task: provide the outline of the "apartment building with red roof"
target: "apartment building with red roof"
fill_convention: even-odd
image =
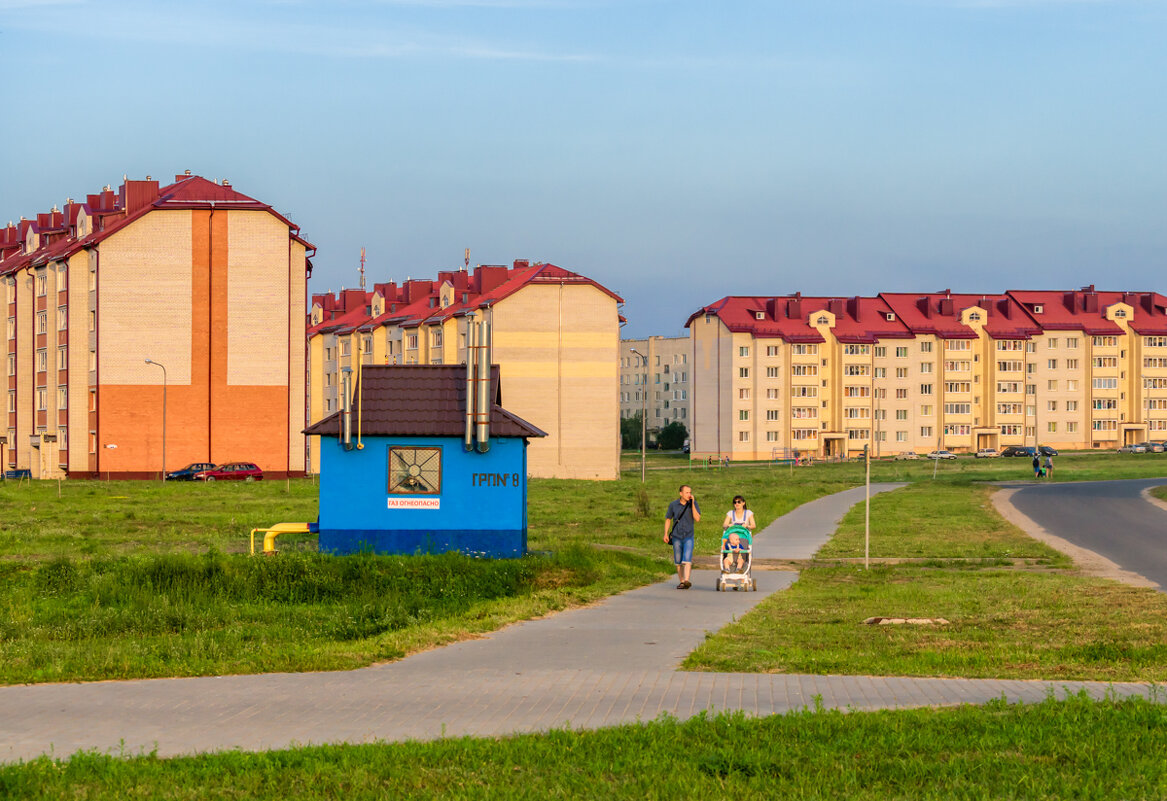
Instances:
[[[358,371],[363,364],[433,365],[465,363],[468,324],[472,320],[491,324],[493,362],[501,368],[502,404],[548,434],[529,444],[528,470],[535,477],[615,479],[619,472],[619,438],[618,361],[621,298],[593,280],[552,264],[515,260],[512,265],[480,265],[473,269],[439,271],[436,277],[374,284],[372,290],[350,289],[314,295],[308,317],[309,364],[308,403],[310,422],[315,423],[340,409],[344,398],[346,371]],[[318,465],[318,445],[311,441],[310,464]]]
[[[0,305],[6,310],[7,410],[0,461],[6,469],[27,469],[36,478],[67,476],[147,477],[194,462],[254,461],[273,476],[304,473],[305,283],[314,247],[300,236],[298,227],[271,207],[234,189],[228,181],[212,181],[186,172],[164,187],[154,179],[130,180],[51,210],[0,228]]]
[[[1070,449],[1110,448],[1150,439],[1167,439],[1167,297],[1153,292],[1105,292],[1090,286],[1074,291],[1012,291],[992,295],[952,293],[883,293],[873,297],[723,297],[688,318],[694,379],[691,405],[693,457],[764,459],[800,454],[823,457],[855,456],[869,444],[876,455],[944,449],[961,452],[1012,445],[1041,445]]]

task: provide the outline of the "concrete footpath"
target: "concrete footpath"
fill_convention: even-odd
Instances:
[[[308,744],[353,743],[541,731],[557,727],[592,728],[653,719],[664,713],[683,719],[705,711],[741,710],[751,715],[769,715],[813,706],[817,697],[826,708],[870,709],[985,702],[1003,696],[1011,700],[1040,701],[1052,690],[1151,696],[1149,684],[697,673],[677,672],[676,666],[711,633],[744,614],[770,593],[788,587],[798,575],[788,571],[756,571],[758,592],[715,592],[716,571],[695,571],[693,589],[677,591],[674,578],[608,599],[602,603],[511,626],[485,637],[418,654],[394,663],[347,672],[284,674],[0,687],[0,762],[28,759],[48,752],[60,758],[82,749],[129,754],[153,751],[165,756],[230,749],[261,750]],[[864,497],[861,487],[811,502],[767,526],[754,540],[757,558],[806,559],[831,536],[845,512]],[[716,545],[699,536],[700,551],[716,552]],[[872,485],[872,493],[896,489],[902,484]]]

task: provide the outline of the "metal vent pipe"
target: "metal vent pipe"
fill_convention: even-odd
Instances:
[[[476,389],[475,384],[475,370],[477,355],[477,330],[474,315],[467,317],[466,351],[466,410],[464,444],[464,450],[468,452],[474,449],[473,439],[474,435]]]
[[[489,323],[482,322],[480,332],[478,374],[476,448],[479,453],[486,453],[490,447],[490,419],[492,403],[490,394],[491,372],[491,327]]]

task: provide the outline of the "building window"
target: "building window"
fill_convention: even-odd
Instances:
[[[898,421],[906,421],[908,417],[908,409],[896,409],[895,412],[895,419]]]
[[[36,407],[38,411],[43,411],[47,410],[47,390],[43,388],[38,388],[36,391]]]
[[[817,355],[817,350],[818,346],[815,344],[793,344],[791,347],[793,355]]]
[[[780,390],[777,388],[770,388],[766,390],[766,395],[767,399],[778,399],[780,396]]]
[[[779,356],[780,352],[780,346],[767,346],[767,357],[775,357]]]
[[[780,414],[779,410],[766,410],[766,421],[776,421],[780,419]]]
[[[67,386],[58,386],[58,397],[57,406],[58,410],[65,410],[68,406],[68,395]]]
[[[896,346],[896,358],[907,358],[908,354],[908,350],[907,346]],[[922,343],[930,346],[931,343]],[[930,351],[930,347],[926,349]]]
[[[746,400],[750,398],[750,388],[739,388],[739,399]]]
[[[739,357],[749,357],[749,346],[739,346]],[[659,362],[659,355],[658,357],[657,357]]]
[[[779,432],[775,431],[767,431],[767,442],[776,442],[780,441],[780,437]]]
[[[895,395],[896,399],[907,399],[907,388],[899,388],[895,390]]]
[[[1057,380],[1047,380],[1047,391],[1057,391],[1058,385]]]
[[[920,384],[920,395],[933,395],[933,384]]]
[[[1078,409],[1078,400],[1067,400],[1066,403],[1066,412],[1076,412]]]
[[[57,314],[58,330],[61,331],[67,330],[68,325],[67,322],[67,307],[63,306],[59,306],[57,310]]]
[[[58,348],[57,370],[63,370],[67,369],[67,346],[62,346]]]
[[[441,493],[441,447],[392,447],[388,449],[388,494],[436,495]]]
[[[908,377],[908,368],[904,367],[896,367],[896,378],[901,379]]]
[[[749,367],[739,367],[739,378],[745,379],[749,378]]]
[[[780,368],[776,367],[766,367],[766,378],[780,378]]]
[[[42,311],[37,313],[36,318],[36,334],[47,334],[47,312]]]
[[[15,354],[9,354],[7,359],[8,369],[8,375],[11,376],[15,375],[16,369],[16,359]]]
[[[742,443],[746,443],[750,441],[750,436],[748,431],[738,431],[738,441]]]
[[[885,358],[887,354],[887,350],[886,346],[875,346],[873,353],[874,357],[879,358]]]
[[[36,295],[39,297],[44,297],[47,293],[47,275],[46,271],[42,269],[37,271],[35,280],[36,290]]]
[[[1066,422],[1066,433],[1076,433],[1078,429],[1078,422]]]
[[[750,419],[750,411],[742,408],[739,412],[739,421],[745,422]]]
[[[36,372],[47,372],[47,349],[38,349],[36,352]]]
[[[922,426],[920,429],[920,436],[923,438],[931,438],[933,435],[933,426]]]

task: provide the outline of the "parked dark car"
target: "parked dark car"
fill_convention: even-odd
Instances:
[[[263,474],[261,469],[253,463],[243,462],[232,462],[223,464],[195,474],[195,479],[210,482],[218,480],[235,480],[254,481],[263,479]]]
[[[1027,457],[1031,458],[1036,455],[1035,449],[1028,446],[1006,446],[1001,452],[1001,457]],[[1056,455],[1056,453],[1050,455]]]
[[[1039,452],[1044,456],[1054,456],[1058,455],[1058,451],[1052,447],[1043,445],[1038,448]]]
[[[192,463],[176,471],[168,472],[165,477],[166,480],[184,481],[190,481],[195,480],[195,475],[201,472],[214,469],[215,465],[212,463]]]

